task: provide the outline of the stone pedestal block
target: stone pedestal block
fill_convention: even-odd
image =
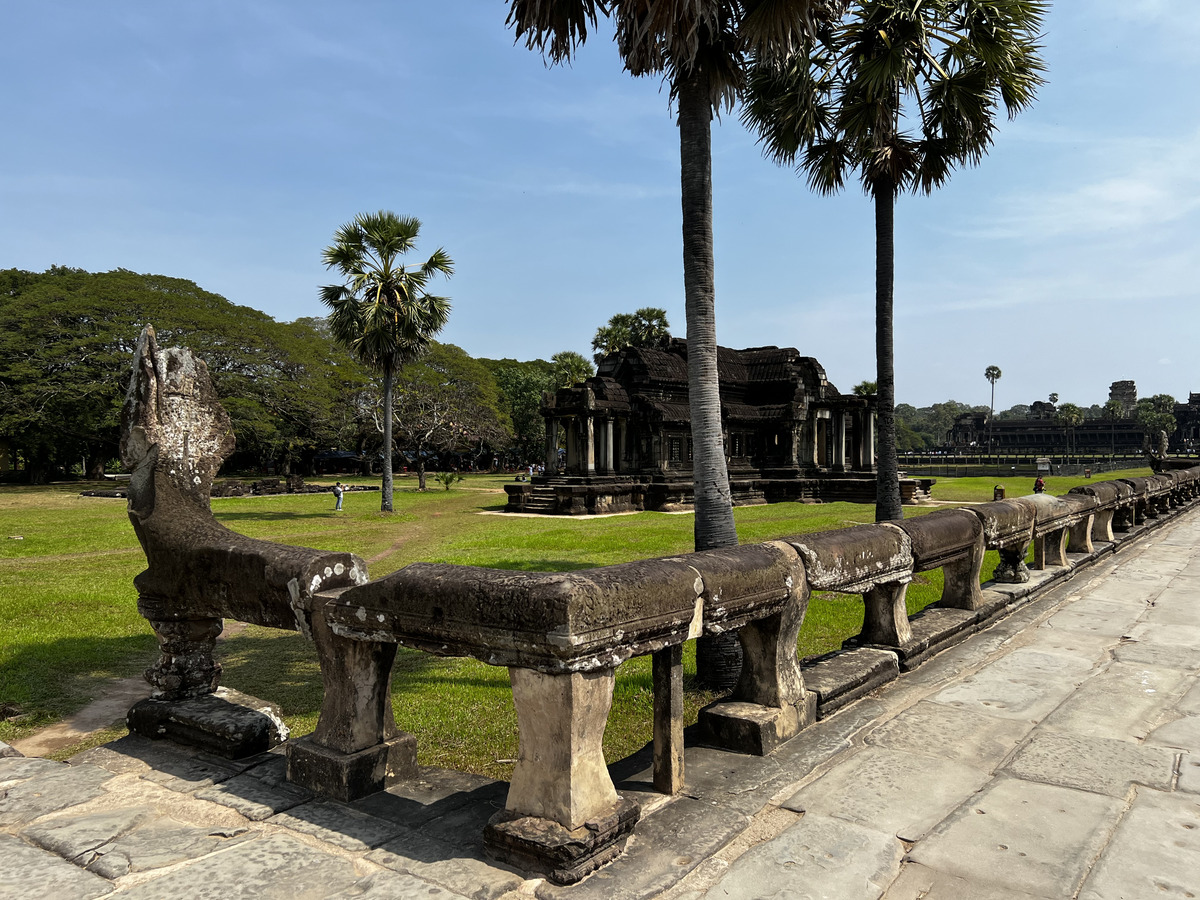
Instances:
[[[699,715],[699,723],[702,739],[706,744],[725,750],[759,756],[765,756],[816,720],[817,694],[807,690],[798,703],[779,707],[769,707],[751,703],[735,701],[716,702],[702,709]]]
[[[417,777],[416,737],[401,731],[397,736],[369,748],[351,753],[342,753],[322,746],[305,737],[287,744],[287,780],[320,795],[345,802],[349,802],[377,792],[397,783]]]
[[[573,884],[620,855],[640,815],[640,806],[635,802],[619,797],[608,814],[586,822],[573,829],[568,829],[553,820],[520,814],[508,809],[502,810],[493,816],[484,830],[484,850],[494,859],[519,869],[543,874],[552,882],[562,885]]]
[[[230,759],[239,759],[269,750],[288,738],[288,728],[282,721],[277,707],[267,702],[227,688],[219,688],[215,693],[184,700],[145,699],[130,708],[126,721],[130,732],[154,739],[167,739]]]

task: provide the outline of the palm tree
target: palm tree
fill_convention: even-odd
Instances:
[[[676,107],[680,134],[683,251],[695,513],[694,536],[696,550],[737,545],[723,441],[717,365],[712,222],[711,125],[713,114],[732,107],[743,86],[749,54],[772,60],[787,51],[810,27],[810,14],[823,10],[826,0],[563,0],[509,0],[508,22],[528,48],[540,50],[551,63],[566,62],[596,24],[598,11],[611,17],[624,67],[633,75],[664,75]]]
[[[571,386],[585,380],[595,374],[594,366],[586,357],[574,351],[562,351],[551,356],[553,385],[555,389]]]
[[[670,340],[669,324],[665,309],[647,307],[639,309],[634,313],[620,313],[612,316],[607,324],[598,328],[591,343],[597,365],[607,356],[627,347],[664,347]]]
[[[1002,376],[1002,371],[998,366],[990,365],[985,370],[984,376],[989,382],[991,386],[991,401],[989,407],[989,418],[988,422],[989,440],[989,453],[991,453],[992,447],[992,421],[994,417],[994,396],[995,384]]]
[[[1048,4],[1042,0],[850,0],[847,15],[802,45],[782,64],[760,59],[751,77],[743,119],[758,132],[766,154],[782,163],[798,163],[811,188],[826,195],[839,192],[853,169],[874,203],[876,239],[876,351],[878,388],[879,444],[876,520],[902,518],[896,438],[893,350],[894,204],[902,191],[929,193],[944,184],[957,166],[978,164],[992,142],[998,105],[1003,104],[1010,118],[1032,102],[1044,68],[1038,56],[1037,34]]]
[[[1123,403],[1119,400],[1112,398],[1105,403],[1102,409],[1102,415],[1105,420],[1109,421],[1110,425],[1110,458],[1115,458],[1115,424],[1117,420],[1124,418],[1125,412]]]
[[[414,249],[420,228],[419,220],[386,211],[361,214],[335,232],[334,243],[322,251],[323,263],[343,276],[345,284],[321,287],[321,300],[330,307],[329,326],[334,339],[383,376],[383,470],[381,512],[393,512],[393,389],[396,372],[403,364],[421,353],[446,323],[451,307],[449,299],[428,294],[427,286],[436,274],[451,276],[454,262],[440,247],[422,265],[404,266],[398,259]]]
[[[1058,407],[1056,419],[1064,426],[1064,436],[1066,445],[1068,462],[1070,462],[1071,446],[1071,437],[1075,428],[1084,421],[1083,411],[1078,405],[1071,403],[1063,403]]]
[[[731,108],[744,86],[749,58],[778,59],[812,28],[812,16],[823,15],[827,5],[839,0],[542,0],[510,0],[508,21],[530,49],[539,49],[551,63],[567,61],[601,11],[615,23],[617,44],[625,67],[632,75],[664,75],[677,111],[680,142],[683,255],[690,421],[693,442],[694,544],[697,551],[738,545],[724,447],[717,364],[712,217],[711,124],[714,114]],[[713,686],[731,686],[736,679],[741,650],[732,632],[698,642],[698,671]]]

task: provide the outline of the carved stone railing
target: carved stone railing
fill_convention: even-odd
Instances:
[[[653,655],[654,785],[668,795],[684,788],[681,645],[694,637],[737,629],[745,659],[734,694],[702,711],[699,731],[712,746],[765,755],[814,720],[979,629],[1047,583],[1146,531],[1144,521],[1165,519],[1200,493],[1200,467],[1151,478],[1090,484],[1065,497],[1035,496],[935,512],[907,520],[567,573],[527,573],[418,562],[372,583],[360,558],[350,554],[287,547],[236,535],[213,520],[207,496],[213,475],[233,446],[228,422],[211,389],[204,365],[182,349],[158,350],[151,330],[142,334],[123,417],[122,455],[132,471],[129,512],[150,565],[136,580],[140,609],[160,637],[164,658],[147,674],[164,709],[214,690],[221,671],[211,651],[223,617],[298,630],[316,642],[325,692],[316,732],[287,744],[288,777],[326,796],[350,800],[416,774],[415,738],[396,729],[390,697],[391,666],[398,645],[443,656],[468,656],[509,669],[521,743],[505,808],[491,819],[482,840],[490,854],[563,883],[574,882],[620,853],[640,814],[638,804],[617,794],[603,759],[602,740],[618,666],[635,655]],[[843,653],[800,667],[796,640],[813,589],[862,594],[865,624]],[[943,570],[942,599],[910,619],[905,594],[915,572]],[[980,587],[985,548],[1001,555],[992,583]],[[1024,562],[1033,543],[1034,572]]]

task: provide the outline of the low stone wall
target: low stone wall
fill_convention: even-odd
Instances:
[[[806,726],[978,630],[1042,589],[1192,505],[1200,494],[1200,467],[1142,479],[1092,483],[1063,497],[1037,496],[1006,500],[904,520],[569,573],[530,573],[418,562],[373,583],[358,556],[259,542],[228,531],[212,519],[208,498],[213,474],[233,447],[230,428],[201,363],[184,350],[158,351],[150,330],[143,334],[123,415],[122,457],[133,470],[128,508],[150,566],[135,579],[140,609],[157,632],[164,654],[147,675],[156,687],[154,713],[130,718],[154,723],[152,738],[181,719],[174,704],[213,693],[221,670],[211,654],[224,617],[298,630],[315,640],[326,692],[316,732],[287,746],[288,778],[328,796],[350,800],[416,775],[416,739],[396,728],[390,697],[391,666],[398,645],[440,655],[469,656],[510,669],[521,745],[505,808],[493,817],[482,838],[490,854],[561,883],[574,882],[619,854],[640,816],[638,804],[617,794],[604,762],[602,743],[617,667],[635,655],[653,655],[654,786],[670,795],[684,788],[681,645],[701,635],[737,630],[744,654],[743,672],[732,696],[701,711],[700,730],[707,743],[733,751],[766,754]],[[796,640],[813,590],[861,594],[866,609],[863,629],[840,653],[800,665]],[[945,586],[941,600],[909,619],[904,596],[915,573],[941,568]],[[981,565],[988,548],[1001,554],[993,580],[981,586]]]

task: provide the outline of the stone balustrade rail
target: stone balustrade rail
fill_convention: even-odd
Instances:
[[[707,744],[761,755],[801,733],[805,726],[985,626],[1058,578],[1131,540],[1200,497],[1200,466],[1163,475],[1089,484],[1061,497],[1038,495],[932,512],[902,521],[785,537],[778,540],[565,573],[531,573],[419,562],[372,583],[359,557],[251,540],[217,524],[208,506],[212,477],[232,448],[232,433],[202,364],[184,349],[159,350],[149,328],[141,336],[123,416],[122,455],[130,469],[129,514],[148,558],[148,569],[135,579],[141,611],[159,636],[163,658],[148,673],[163,713],[149,718],[157,724],[172,717],[172,704],[214,691],[221,671],[211,652],[224,617],[301,631],[316,642],[326,694],[315,733],[288,743],[288,778],[325,795],[348,801],[416,774],[416,740],[396,727],[390,697],[391,668],[398,645],[443,656],[468,656],[509,669],[518,720],[520,749],[506,804],[485,829],[484,846],[497,858],[570,884],[619,854],[639,817],[638,804],[617,794],[604,762],[602,740],[618,666],[636,655],[654,656],[654,786],[669,795],[684,788],[681,645],[701,635],[737,630],[745,660],[733,695],[702,710],[699,729]],[[865,609],[863,629],[837,654],[801,664],[796,641],[813,590],[861,594]],[[915,574],[937,568],[944,574],[942,599],[910,618],[905,593]],[[989,582],[982,581],[985,550],[998,550],[999,562]]]

